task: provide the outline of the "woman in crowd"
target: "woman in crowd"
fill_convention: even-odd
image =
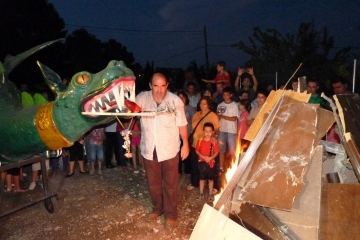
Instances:
[[[212,111],[216,112],[217,108],[217,103],[212,100],[212,98],[213,92],[209,89],[208,88],[204,89],[201,93],[201,97],[204,97],[205,96],[210,98],[211,99],[211,103],[210,107],[211,111]],[[197,111],[201,110],[200,109],[200,105],[199,107],[200,101],[197,107]]]
[[[220,125],[218,116],[215,112],[211,111],[211,106],[212,102],[210,98],[205,96],[200,99],[199,104],[200,110],[195,113],[192,119],[192,129],[194,129],[193,140],[191,146],[191,151],[190,155],[191,159],[191,183],[187,187],[188,190],[192,190],[195,187],[199,187],[199,180],[198,157],[195,151],[197,141],[203,136],[203,125],[207,122],[211,122],[214,126],[214,131],[215,129],[214,137],[217,138]],[[214,188],[219,187],[215,180],[214,184]]]
[[[84,151],[85,139],[83,135],[79,140],[75,141],[73,145],[69,148],[70,155],[69,164],[69,171],[66,177],[70,177],[74,175],[75,160],[76,161],[77,159],[79,166],[79,173],[84,174],[86,173],[84,169],[84,159],[85,159],[84,155]]]

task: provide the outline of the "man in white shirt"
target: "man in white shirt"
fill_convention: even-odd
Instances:
[[[143,111],[154,111],[166,108],[166,106],[175,107],[175,112],[171,113],[160,113],[154,116],[146,116],[141,117],[141,142],[140,144],[141,154],[144,158],[144,163],[152,202],[154,206],[153,212],[149,214],[148,220],[152,221],[164,214],[166,222],[166,227],[171,228],[177,226],[178,176],[179,149],[182,160],[186,159],[189,153],[187,122],[184,109],[184,104],[178,96],[168,91],[168,82],[165,76],[159,73],[155,73],[152,78],[150,85],[150,91],[140,93],[136,98],[136,103],[140,106]],[[183,142],[183,145],[180,151],[180,143],[179,134]]]

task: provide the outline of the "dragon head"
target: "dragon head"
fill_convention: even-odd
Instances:
[[[75,74],[68,86],[64,85],[60,77],[52,70],[39,62],[38,63],[46,82],[57,98],[52,102],[37,102],[35,93],[33,105],[25,107],[22,104],[22,94],[8,78],[10,72],[25,59],[36,52],[61,40],[61,39],[41,44],[15,56],[0,64],[0,134],[4,140],[0,147],[0,163],[8,163],[15,162],[50,149],[60,149],[71,145],[93,127],[111,121],[115,117],[90,115],[83,116],[82,112],[92,112],[113,111],[117,108],[124,112],[133,111],[131,107],[135,98],[135,77],[132,71],[126,67],[123,61],[112,60],[105,69],[97,73],[92,73],[84,71]]]
[[[78,72],[71,79],[69,86],[65,86],[62,82],[60,77],[56,73],[46,66],[38,62],[40,68],[47,83],[56,96],[52,114],[54,122],[58,129],[65,138],[70,141],[75,141],[83,134],[94,126],[111,121],[114,117],[107,117],[95,115],[82,115],[82,112],[101,112],[114,111],[118,109],[123,112],[130,111],[126,106],[126,101],[135,101],[135,77],[132,71],[121,61],[111,60],[105,69],[95,74],[85,71]]]

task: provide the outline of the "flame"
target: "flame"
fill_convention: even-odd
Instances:
[[[231,165],[227,170],[225,176],[226,181],[220,192],[222,192],[225,188],[227,184],[231,179],[236,171],[240,159],[240,155],[242,151],[243,147],[241,144],[240,135],[241,131],[241,127],[238,131],[237,135],[237,139],[235,155],[235,159],[231,159]],[[217,202],[220,198],[221,194],[219,194],[214,196],[214,204],[215,206]],[[223,210],[224,205],[223,204],[219,210],[221,212],[222,208]]]

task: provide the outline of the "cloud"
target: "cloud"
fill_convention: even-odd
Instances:
[[[254,3],[259,0],[250,0],[230,1],[208,0],[191,0],[193,1],[185,0],[174,0],[168,2],[157,11],[157,12],[160,17],[165,23],[164,27],[163,25],[164,30],[195,29],[199,28],[205,25],[212,25],[220,20],[225,22],[231,20],[231,15],[239,13],[241,11],[245,11],[247,6]]]

